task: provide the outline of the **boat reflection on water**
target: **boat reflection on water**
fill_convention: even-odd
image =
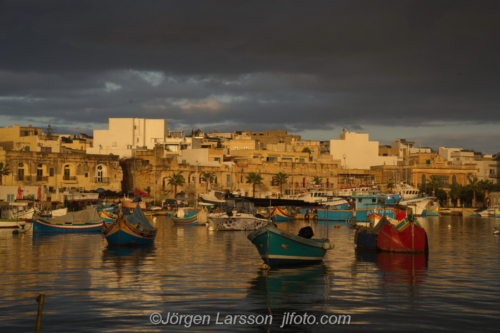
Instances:
[[[356,258],[358,263],[368,262],[376,264],[382,274],[381,278],[383,283],[396,284],[401,284],[413,286],[416,286],[424,281],[427,276],[428,258],[428,254],[422,253],[413,254],[405,253],[381,252],[370,250],[356,249]]]
[[[136,267],[142,264],[145,258],[153,254],[155,250],[155,244],[149,244],[143,245],[129,247],[123,246],[107,246],[103,251],[102,259],[104,265],[110,262],[114,264],[116,268],[132,267]]]
[[[272,315],[274,323],[281,323],[284,314],[294,312],[304,312],[304,304],[308,304],[307,308],[307,312],[311,314],[316,313],[324,313],[328,306],[328,301],[330,289],[330,278],[333,274],[323,262],[322,264],[304,266],[284,267],[278,269],[264,270],[260,270],[257,276],[249,282],[248,298],[257,303],[258,307],[255,312],[259,314],[265,314]],[[266,300],[264,305],[262,300]]]

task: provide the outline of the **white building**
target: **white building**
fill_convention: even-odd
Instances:
[[[87,154],[111,154],[118,155],[122,157],[132,157],[135,149],[153,149],[156,144],[163,144],[168,135],[168,120],[160,119],[124,118],[109,118],[109,130],[94,130],[93,138],[94,146],[86,150]]]
[[[334,160],[341,160],[341,164],[343,168],[352,169],[370,169],[371,166],[388,165],[397,165],[398,160],[398,156],[379,156],[379,141],[369,141],[369,135],[360,133],[350,132],[344,129],[338,140],[330,140],[330,153],[333,157]]]

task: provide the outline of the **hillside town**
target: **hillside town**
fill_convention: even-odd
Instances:
[[[0,167],[1,179],[0,200],[7,201],[26,199],[49,201],[62,201],[75,194],[108,191],[128,196],[135,191],[147,194],[151,205],[161,205],[172,198],[194,198],[211,190],[222,191],[260,198],[293,198],[304,191],[313,190],[330,191],[334,194],[346,187],[371,185],[385,191],[393,189],[397,183],[405,183],[439,198],[443,205],[464,205],[476,207],[498,202],[499,158],[460,148],[440,147],[436,150],[430,148],[420,147],[418,143],[396,138],[391,145],[381,145],[376,141],[370,141],[369,134],[352,132],[344,129],[337,139],[322,141],[305,140],[298,135],[289,134],[285,129],[259,132],[238,130],[230,133],[205,133],[198,129],[188,133],[169,129],[166,119],[110,118],[107,130],[93,130],[93,136],[55,134],[50,125],[46,128],[16,125],[0,128]]]

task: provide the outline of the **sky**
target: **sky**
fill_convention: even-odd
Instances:
[[[389,0],[233,1],[148,0],[134,1],[0,0],[0,127],[16,125],[47,128],[48,124],[59,134],[93,134],[93,130],[108,129],[108,118],[129,118],[166,119],[170,130],[185,130],[188,135],[194,129],[210,132],[285,130],[306,140],[338,140],[342,130],[368,134],[371,141],[389,144],[399,139],[414,141],[417,147],[470,149],[487,154],[500,153],[500,1],[424,0],[417,1]]]

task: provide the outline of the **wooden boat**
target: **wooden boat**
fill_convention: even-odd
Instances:
[[[496,207],[494,211],[494,216],[496,217],[500,217],[500,208]]]
[[[217,206],[223,206],[226,204],[226,200],[227,192],[223,191],[213,190],[209,190],[207,191],[209,192],[200,194],[200,197],[203,202],[206,203]]]
[[[31,220],[35,210],[33,206],[26,202],[7,202],[5,203],[1,203],[1,219],[8,219],[27,220]]]
[[[293,221],[295,217],[295,214],[289,209],[282,207],[273,207],[269,215],[269,218],[273,221],[278,223],[281,222],[286,222]]]
[[[259,229],[246,236],[256,247],[264,263],[272,267],[280,265],[313,264],[322,261],[327,251],[333,249],[334,245],[327,239],[313,239],[312,227],[306,227],[302,229],[298,236],[277,228],[271,225],[267,225]]]
[[[143,210],[145,210],[147,209],[146,202],[141,199],[139,202],[135,202],[136,199],[132,199],[124,197],[121,201],[122,205],[122,208],[133,209],[135,209],[139,203],[139,207]]]
[[[180,207],[177,212],[170,216],[174,224],[179,225],[205,225],[208,221],[207,214],[206,210],[202,208],[184,207]]]
[[[208,215],[208,222],[211,228],[215,230],[256,230],[268,224],[269,220],[256,213],[253,203],[244,199],[228,199],[227,204],[228,209],[224,212],[216,213],[212,213]]]
[[[35,209],[35,210],[34,214],[40,217],[44,217],[47,218],[64,216],[64,215],[68,214],[68,210],[67,206],[62,208],[51,209],[39,208]]]
[[[102,231],[109,245],[118,246],[129,246],[149,244],[153,243],[156,237],[157,231],[158,229],[151,224],[141,209],[136,208],[131,215],[127,216],[121,212],[113,222],[103,222]]]
[[[43,217],[36,214],[33,215],[33,233],[46,232],[61,232],[65,233],[76,232],[100,232],[104,221],[102,220],[94,207],[89,207],[84,210],[74,212],[70,212],[65,215],[56,217]]]
[[[393,224],[386,218],[382,218],[373,228],[369,227],[358,227],[356,231],[354,241],[357,247],[365,249],[378,250],[391,252],[414,253],[419,253],[428,252],[428,248],[427,235],[425,230],[417,221],[410,217],[401,221],[397,226]]]
[[[26,219],[0,219],[0,228],[24,228],[25,225],[27,221]]]

